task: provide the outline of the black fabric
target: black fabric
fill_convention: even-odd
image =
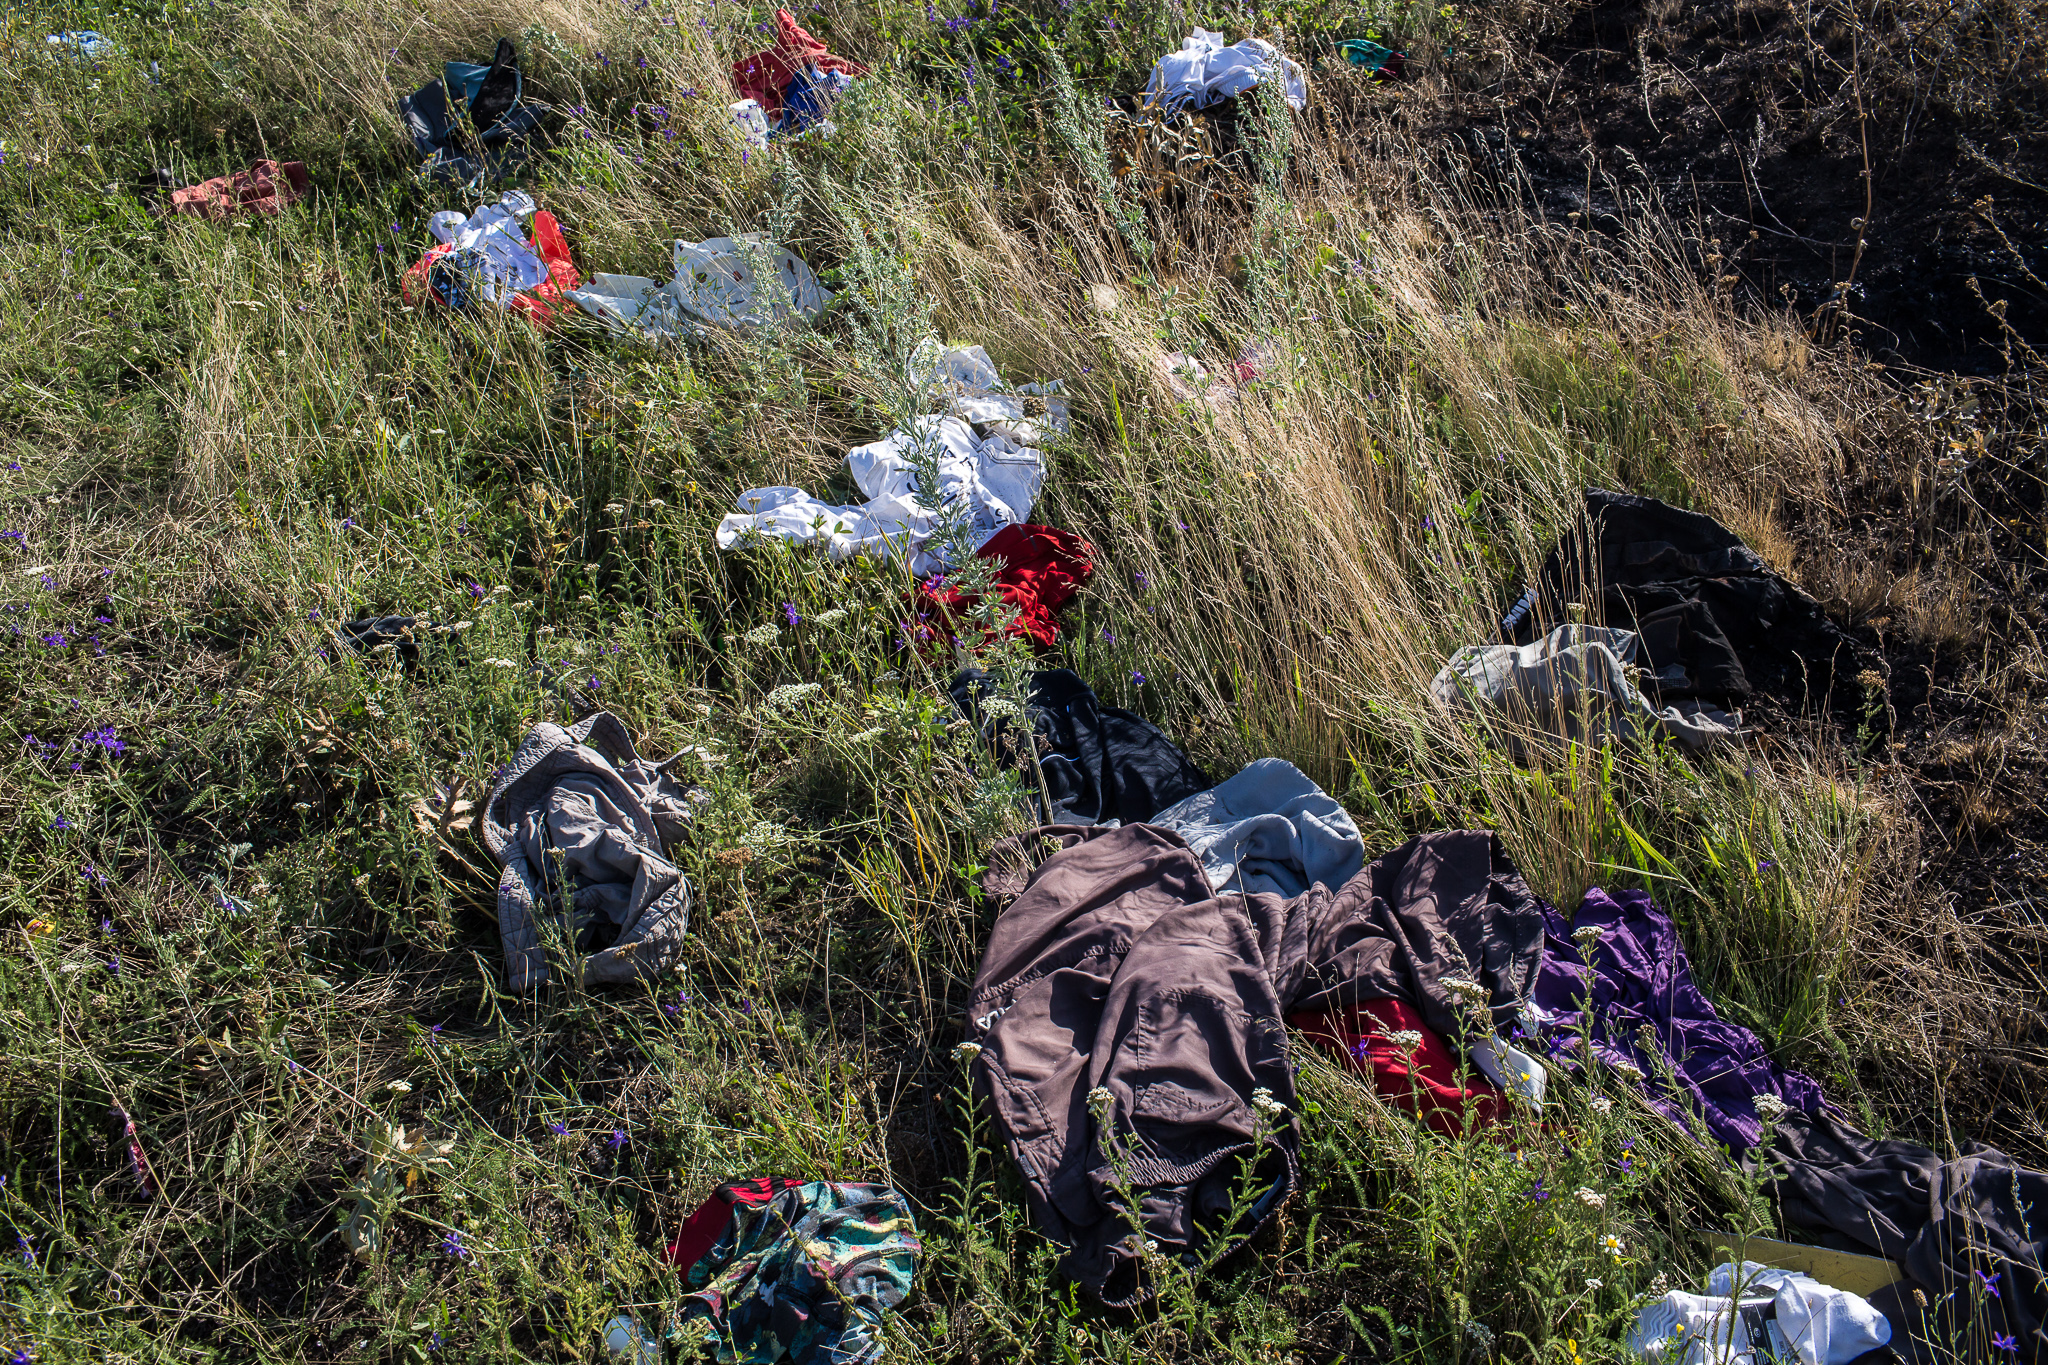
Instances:
[[[1027,709],[1038,742],[1039,764],[1051,802],[1047,823],[1089,825],[1113,821],[1127,824],[1140,822],[1214,784],[1159,729],[1134,712],[1102,705],[1079,675],[1064,669],[1032,673]],[[963,713],[981,723],[979,700],[987,694],[986,676],[970,669],[956,676],[950,690],[955,703]],[[998,723],[994,730],[999,736],[1007,728]]]
[[[1772,1189],[1786,1224],[1803,1232],[1802,1240],[1896,1260],[1928,1303],[1923,1307],[1912,1299],[1909,1287],[1878,1302],[1894,1326],[1894,1347],[1910,1359],[1929,1357],[1929,1343],[1960,1332],[1973,1339],[1977,1357],[2030,1363],[2048,1361],[2048,1286],[2042,1271],[2048,1252],[2048,1173],[2022,1168],[1998,1150],[1970,1141],[1953,1161],[1906,1141],[1869,1138],[1826,1114],[1811,1116],[1795,1112],[1784,1117],[1774,1134],[1773,1159],[1782,1172]],[[1994,1339],[2013,1338],[2013,1349],[1990,1349]]]
[[[488,134],[497,123],[512,111],[519,98],[520,76],[516,63],[516,49],[509,39],[499,38],[490,70],[469,107],[470,121],[480,136]]]
[[[369,653],[384,645],[392,645],[397,658],[408,663],[420,661],[424,647],[429,654],[450,643],[451,628],[422,618],[403,616],[385,616],[352,620],[340,626],[337,633],[342,642],[358,653]]]
[[[446,91],[441,80],[435,79],[410,96],[400,100],[400,112],[416,151],[423,157],[431,157],[446,148],[453,133],[453,123],[450,115]]]
[[[1542,564],[1535,608],[1503,623],[1512,643],[1529,644],[1560,622],[1579,616],[1567,604],[1580,604],[1589,623],[1636,631],[1642,638],[1647,691],[1662,702],[1693,698],[1731,705],[1762,693],[1795,707],[1825,698],[1837,678],[1854,674],[1862,649],[1829,620],[1818,603],[1775,573],[1733,533],[1711,518],[1644,497],[1593,488],[1587,491],[1584,514]]]

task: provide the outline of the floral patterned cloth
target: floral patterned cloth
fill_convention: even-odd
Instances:
[[[882,1358],[882,1315],[908,1297],[920,1247],[911,1212],[902,1196],[888,1186],[814,1182],[784,1189],[763,1205],[736,1204],[729,1227],[687,1274],[692,1291],[679,1310],[683,1322],[707,1317],[713,1326],[706,1345],[721,1365],[768,1365],[786,1359],[794,1365],[867,1365]]]

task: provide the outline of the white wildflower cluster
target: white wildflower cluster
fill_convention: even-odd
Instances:
[[[767,645],[775,643],[779,636],[779,626],[768,624],[747,631],[744,638],[748,643],[756,645]]]
[[[1091,1089],[1087,1094],[1086,1101],[1087,1108],[1098,1125],[1106,1126],[1115,1103],[1114,1096],[1107,1088],[1099,1086]]]
[[[770,691],[764,700],[764,705],[772,709],[788,708],[822,693],[822,685],[814,682],[782,684]]]
[[[1775,1124],[1784,1118],[1789,1109],[1786,1103],[1778,1096],[1766,1093],[1757,1095],[1754,1100],[1754,1106],[1760,1118],[1767,1123]]]
[[[1287,1113],[1286,1107],[1275,1099],[1270,1089],[1262,1086],[1254,1090],[1251,1099],[1252,1106],[1264,1115],[1276,1118]]]
[[[1644,1079],[1644,1072],[1631,1061],[1625,1059],[1616,1061],[1611,1064],[1615,1073],[1631,1083],[1638,1083]]]
[[[1574,931],[1572,935],[1573,940],[1577,943],[1582,952],[1590,951],[1599,941],[1603,936],[1604,930],[1597,926],[1585,926]]]
[[[873,727],[848,736],[848,742],[854,744],[870,744],[880,739],[887,733],[884,727]]]
[[[834,607],[817,614],[812,618],[814,623],[818,625],[832,625],[846,618],[849,614],[846,608]]]
[[[1613,1102],[1611,1098],[1601,1095],[1596,1095],[1589,1100],[1589,1107],[1597,1114],[1605,1115],[1611,1112],[1613,1108]]]
[[[1607,1201],[1606,1196],[1588,1187],[1582,1186],[1575,1192],[1575,1196],[1581,1203],[1590,1208],[1596,1210],[1604,1208]]]
[[[1450,993],[1469,1003],[1484,1004],[1488,1001],[1488,993],[1485,987],[1476,981],[1468,978],[1447,976],[1441,979],[1440,984]]]
[[[983,1050],[982,1045],[971,1041],[962,1041],[953,1050],[953,1056],[956,1061],[964,1065],[973,1061]]]
[[[1023,708],[1010,699],[999,697],[990,697],[979,701],[979,708],[983,715],[990,719],[998,719],[1008,717],[1020,717],[1023,713]]]
[[[1422,1045],[1423,1036],[1419,1031],[1405,1029],[1394,1031],[1386,1036],[1396,1049],[1404,1053],[1412,1053]]]
[[[756,854],[761,854],[793,844],[795,840],[785,825],[765,820],[758,820],[736,842]]]

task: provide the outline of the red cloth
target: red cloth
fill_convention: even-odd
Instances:
[[[272,216],[304,197],[310,185],[309,176],[302,162],[256,161],[249,170],[211,179],[192,187],[171,191],[169,213],[200,217],[212,221],[224,221],[243,211]]]
[[[870,74],[865,67],[830,53],[825,45],[801,27],[787,9],[777,9],[776,20],[779,31],[776,47],[737,60],[732,67],[733,86],[740,97],[758,100],[771,122],[781,110],[784,90],[797,74],[813,66],[823,72],[842,72],[859,78]]]
[[[995,533],[977,552],[977,558],[999,562],[994,582],[1003,600],[1017,612],[1008,633],[1049,648],[1058,640],[1055,613],[1071,601],[1093,576],[1092,546],[1070,532],[1040,525],[1012,524]],[[916,634],[927,643],[940,639],[953,624],[956,610],[972,607],[980,598],[968,598],[940,576],[919,585],[913,602],[921,621]]]
[[[582,282],[574,266],[570,250],[556,219],[547,210],[537,210],[532,217],[529,240],[535,254],[549,270],[550,278],[514,296],[509,307],[545,324],[574,306],[562,300],[562,293],[580,288]],[[428,275],[433,263],[457,249],[453,244],[441,243],[428,250],[403,276],[400,283],[402,297],[409,303],[439,302],[428,283]]]
[[[751,1207],[765,1204],[782,1191],[806,1183],[800,1180],[778,1177],[756,1177],[719,1186],[713,1194],[682,1226],[675,1241],[664,1249],[664,1257],[670,1264],[686,1270],[704,1256],[725,1232],[735,1207],[743,1204]]]
[[[1489,1126],[1507,1115],[1508,1100],[1489,1079],[1468,1068],[1469,1090],[1459,1087],[1457,1062],[1443,1038],[1423,1022],[1415,1008],[1403,1001],[1380,999],[1332,1011],[1296,1013],[1288,1022],[1309,1039],[1343,1052],[1355,1069],[1371,1075],[1378,1094],[1418,1114],[1434,1131],[1453,1137],[1464,1131],[1466,1100],[1474,1100],[1474,1126]],[[1399,1030],[1413,1030],[1423,1036],[1413,1055],[1414,1073],[1411,1083],[1409,1057],[1387,1037]]]

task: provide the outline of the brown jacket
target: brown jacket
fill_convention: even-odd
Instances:
[[[1114,1306],[1140,1302],[1155,1291],[1141,1270],[1148,1240],[1165,1256],[1194,1257],[1220,1229],[1250,1163],[1256,1203],[1234,1237],[1251,1237],[1269,1218],[1296,1181],[1296,1101],[1283,1015],[1377,997],[1408,1000],[1449,1037],[1459,1036],[1455,1004],[1439,983],[1448,974],[1476,978],[1504,1021],[1532,983],[1542,940],[1542,909],[1489,833],[1453,832],[1419,838],[1373,863],[1335,892],[1319,885],[1291,901],[1270,894],[1215,896],[1195,855],[1168,829],[1131,824],[1118,828],[1055,827],[1025,838],[1059,844],[996,921],[970,1001],[970,1036],[982,1044],[977,1086],[1027,1180],[1039,1226],[1069,1248],[1065,1271]],[[1088,1096],[1099,1088],[1109,1096],[1108,1142],[1090,1113]],[[1282,1111],[1262,1110],[1254,1095],[1262,1089]]]

